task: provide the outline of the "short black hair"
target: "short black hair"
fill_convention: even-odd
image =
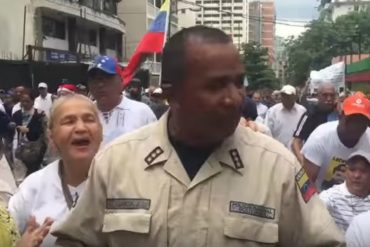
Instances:
[[[245,97],[244,103],[242,109],[242,115],[245,119],[250,120],[256,121],[255,120],[258,116],[257,107],[254,101],[248,97]]]
[[[186,76],[185,66],[186,60],[186,45],[190,38],[197,38],[202,40],[202,42],[210,44],[227,44],[232,42],[231,37],[221,30],[215,28],[198,25],[199,26],[195,26],[183,29],[171,37],[166,44],[163,50],[162,59],[162,87],[175,86],[180,83],[185,80]]]
[[[31,100],[34,101],[36,97],[36,94],[34,90],[29,88],[25,88],[21,95],[21,96],[24,95],[28,95]]]

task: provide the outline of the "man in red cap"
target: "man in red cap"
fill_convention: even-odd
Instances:
[[[370,131],[369,126],[370,120],[370,101],[361,93],[357,93],[347,98],[344,102],[341,115],[339,121],[329,122],[321,125],[312,133],[302,149],[302,153],[304,157],[304,166],[311,179],[316,182],[317,187],[321,190],[327,189],[336,184],[344,182],[344,172],[338,174],[337,167],[344,163],[354,151],[358,151],[369,152],[370,148]]]
[[[71,84],[64,84],[60,85],[57,91],[58,97],[59,97],[75,93],[77,89],[77,87],[75,85]]]

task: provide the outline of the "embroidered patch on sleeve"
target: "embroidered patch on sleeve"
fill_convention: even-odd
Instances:
[[[314,184],[312,182],[309,178],[307,174],[304,169],[305,168],[301,168],[299,172],[296,174],[295,179],[297,185],[300,191],[305,202],[307,203],[311,198],[317,191]]]

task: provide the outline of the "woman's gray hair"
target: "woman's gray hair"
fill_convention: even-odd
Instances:
[[[74,99],[88,102],[91,106],[93,109],[93,110],[97,117],[98,117],[98,112],[99,112],[96,105],[87,97],[83,95],[79,94],[69,94],[71,95],[66,95],[59,98],[55,101],[54,102],[52,107],[50,110],[50,114],[48,122],[48,129],[50,130],[53,128],[56,116],[56,113],[59,108],[63,105],[70,100],[74,100]]]

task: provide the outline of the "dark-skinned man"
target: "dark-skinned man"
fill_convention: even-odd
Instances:
[[[46,83],[42,82],[40,82],[38,86],[39,94],[39,96],[35,99],[34,106],[37,109],[41,112],[42,112],[47,116],[45,117],[49,117],[51,107],[55,98],[51,93],[48,93],[48,86]]]
[[[334,121],[338,120],[338,113],[336,110],[336,94],[335,87],[330,83],[324,83],[319,86],[318,91],[318,104],[312,108],[312,111],[309,107],[307,112],[303,114],[297,126],[293,136],[292,149],[293,152],[301,163],[303,164],[303,157],[301,153],[301,150],[305,141],[306,141],[310,135],[318,126],[322,124],[330,121]]]
[[[96,101],[97,106],[99,110],[99,115],[103,128],[103,146],[121,135],[139,128],[157,120],[156,117],[150,108],[146,104],[129,99],[122,94],[123,88],[122,80],[120,74],[120,70],[119,66],[114,58],[107,56],[98,56],[88,70],[88,85],[91,94]]]
[[[25,87],[23,86],[19,86],[15,88],[15,91],[13,97],[14,105],[12,109],[12,115],[17,111],[21,110],[20,98],[24,91],[25,91]]]
[[[170,109],[158,122],[118,139],[107,149],[98,155],[92,166],[86,190],[70,216],[55,233],[59,238],[57,246],[166,247],[210,246],[214,247],[275,246],[344,246],[343,239],[327,211],[315,193],[307,177],[294,156],[281,145],[269,137],[238,125],[245,95],[243,86],[244,70],[239,53],[229,36],[220,30],[201,26],[181,30],[170,38],[163,50],[162,87],[169,101]]]
[[[344,100],[341,114],[338,121],[329,122],[321,125],[314,130],[303,147],[301,152],[304,157],[304,166],[311,180],[316,183],[318,189],[323,190],[327,189],[335,184],[339,184],[344,181],[344,177],[334,176],[334,172],[337,166],[344,164],[351,154],[357,151],[369,152],[370,148],[370,129],[368,128],[370,120],[370,101],[361,93],[357,93]]]

